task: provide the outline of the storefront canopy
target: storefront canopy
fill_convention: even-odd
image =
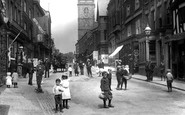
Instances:
[[[115,51],[110,55],[109,56],[110,58],[115,56],[123,47],[123,45],[122,45],[118,47],[117,47]]]

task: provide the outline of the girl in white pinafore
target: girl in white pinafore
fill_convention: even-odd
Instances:
[[[64,89],[63,88],[62,97],[63,103],[63,107],[67,109],[69,108],[68,104],[68,100],[71,100],[71,97],[69,85],[69,80],[67,75],[62,75],[62,77],[61,84]]]
[[[11,73],[9,72],[7,72],[6,81],[7,88],[11,88],[10,87],[12,84],[12,80]]]

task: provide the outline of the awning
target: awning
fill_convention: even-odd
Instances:
[[[110,55],[109,56],[109,57],[113,57],[114,56],[122,49],[123,45],[122,45],[118,47],[117,47],[115,51]]]

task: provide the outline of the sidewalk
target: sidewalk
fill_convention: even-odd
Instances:
[[[184,81],[174,80],[172,84],[172,86],[175,90],[176,89],[180,90],[185,91],[185,82]],[[154,76],[153,81],[149,82],[152,83],[160,85],[167,86],[167,85],[166,81],[161,81],[161,78],[156,76]],[[146,76],[141,75],[137,74],[135,74],[131,77],[138,80],[146,81],[147,83],[146,79]]]

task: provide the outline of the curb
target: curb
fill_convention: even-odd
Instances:
[[[151,83],[163,86],[168,86],[166,85],[161,83],[157,83],[157,82],[152,81],[147,83]],[[183,91],[185,91],[185,89],[183,89],[178,87],[172,86],[172,88]],[[137,80],[146,81],[144,80],[139,78],[133,77],[132,78]]]

